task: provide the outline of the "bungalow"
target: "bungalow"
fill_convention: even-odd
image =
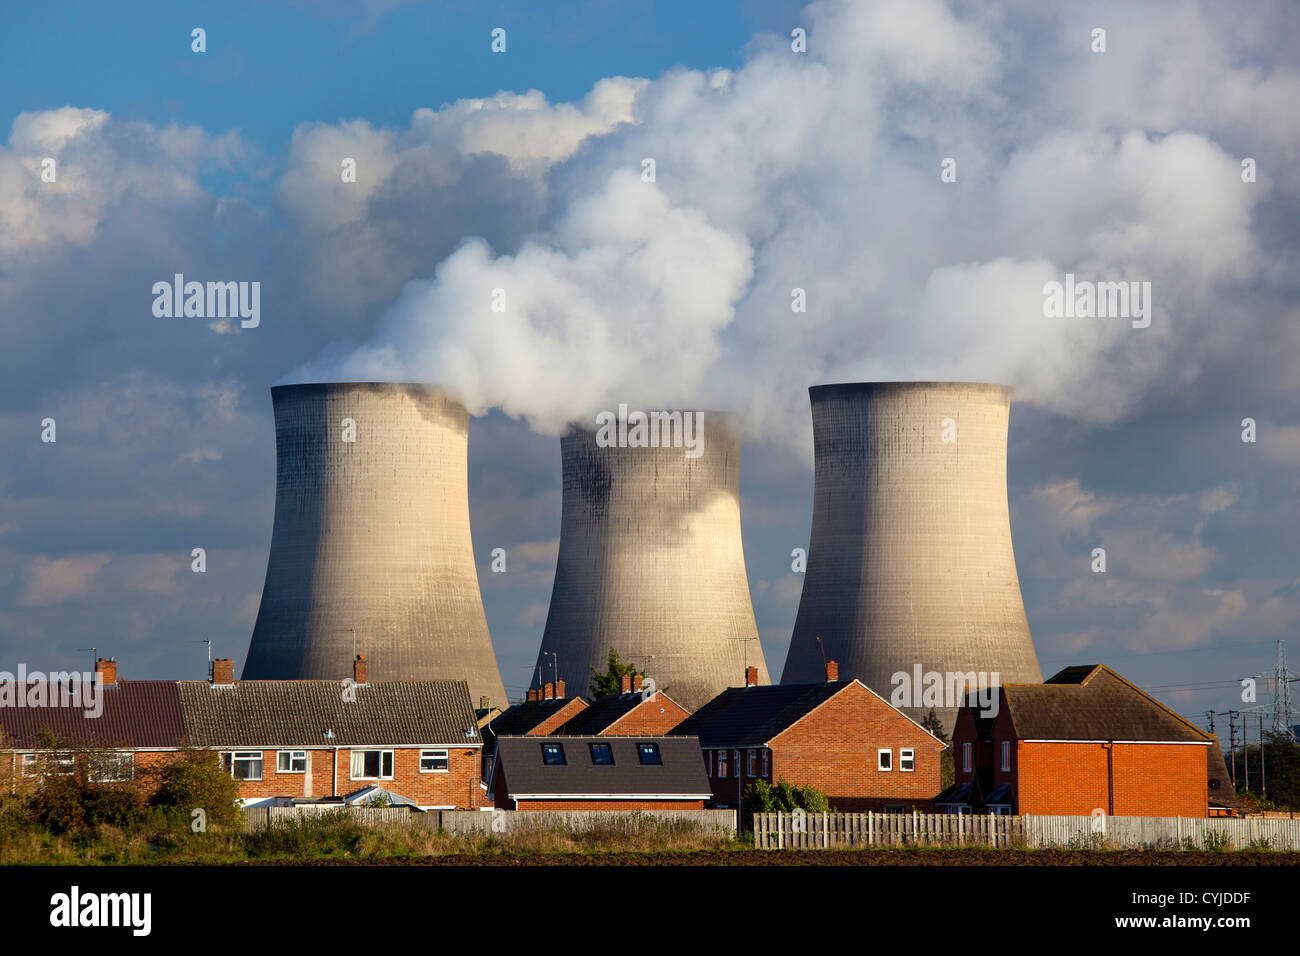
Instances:
[[[839,682],[837,663],[828,661],[825,683],[757,685],[757,667],[746,668],[746,686],[727,689],[673,729],[669,734],[697,736],[703,749],[714,808],[735,807],[745,786],[760,779],[773,784],[783,778],[797,786],[813,786],[825,793],[833,807],[842,812],[928,810],[940,784],[940,756],[946,745],[859,681]]]
[[[495,807],[504,810],[597,810],[702,809],[710,793],[696,737],[522,736],[499,738],[489,787]]]
[[[1000,689],[997,709],[984,714],[972,702],[960,708],[953,733],[955,783],[935,800],[945,812],[1020,814],[1090,815],[1098,809],[1110,816],[1209,816],[1209,780],[1227,778],[1216,739],[1103,665],[1069,666],[1041,684],[1007,684]]]

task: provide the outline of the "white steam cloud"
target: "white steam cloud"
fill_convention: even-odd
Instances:
[[[1243,284],[1268,271],[1252,229],[1252,207],[1273,192],[1292,198],[1285,178],[1243,184],[1240,163],[1247,149],[1297,142],[1296,115],[1285,103],[1299,82],[1294,69],[1233,66],[1245,60],[1280,56],[1267,30],[1242,33],[1205,11],[1101,5],[1082,15],[1007,6],[964,16],[940,0],[858,3],[825,0],[810,6],[795,24],[808,30],[807,54],[792,53],[789,37],[760,37],[738,70],[674,70],[654,81],[605,80],[578,107],[507,95],[418,113],[412,128],[442,125],[462,153],[501,155],[512,173],[536,183],[548,206],[539,228],[516,249],[495,251],[472,237],[438,266],[432,279],[409,282],[365,346],[334,349],[286,380],[410,380],[443,383],[477,415],[496,406],[547,434],[618,403],[734,408],[751,425],[807,445],[806,387],[819,382],[880,379],[953,379],[1009,383],[1020,399],[1091,423],[1116,421],[1167,384],[1187,385],[1204,357],[1204,336]],[[1150,281],[1155,302],[1150,328],[1135,329],[1125,319],[1045,319],[1042,287],[1069,272],[1094,281]],[[373,169],[392,169],[396,135],[364,129]],[[380,178],[355,195],[354,206],[314,214],[356,220],[387,186]],[[1105,14],[1109,52],[1090,51],[1092,21]],[[1246,142],[1242,103],[1270,128]],[[1195,60],[1159,54],[1173,42],[1203,51]],[[300,151],[335,134],[319,129],[294,141]],[[956,159],[957,182],[941,182],[943,159]],[[1228,92],[1187,101],[1187,86]],[[795,288],[805,290],[807,312],[791,311]],[[655,160],[655,182],[642,179],[645,158]],[[285,189],[305,197],[303,184],[289,175]]]

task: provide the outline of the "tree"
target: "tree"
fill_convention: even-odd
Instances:
[[[955,781],[955,765],[952,747],[948,746],[940,755],[940,791],[947,790]],[[933,706],[921,721],[922,727],[944,743],[949,745],[951,742]]]
[[[184,750],[157,771],[158,786],[150,801],[152,806],[179,809],[188,817],[196,809],[203,809],[207,822],[233,828],[243,824],[236,802],[239,794],[239,782],[221,765],[218,753],[190,748]]]
[[[617,651],[611,646],[609,653],[606,672],[602,674],[592,668],[592,677],[589,683],[589,691],[595,698],[617,696],[622,693],[622,677],[636,673],[634,666],[623,663]]]

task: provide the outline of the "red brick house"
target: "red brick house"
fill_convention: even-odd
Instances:
[[[1205,817],[1209,812],[1210,779],[1226,778],[1221,754],[1215,737],[1197,727],[1102,664],[1068,667],[1041,684],[1008,684],[1000,689],[997,712],[985,715],[969,703],[959,711],[953,734],[955,784],[935,800],[947,812],[1089,815],[1097,808],[1109,815]]]
[[[735,807],[744,788],[759,778],[773,784],[783,778],[795,786],[814,786],[825,793],[837,812],[930,810],[940,783],[940,756],[946,745],[857,680],[839,682],[836,662],[828,662],[826,683],[757,686],[757,668],[747,668],[746,686],[727,689],[669,733],[699,737],[710,782],[711,807]]]
[[[88,717],[79,709],[61,708],[0,708],[0,724],[6,735],[0,746],[10,756],[12,791],[25,781],[35,784],[44,731],[51,731],[74,748],[94,747],[105,752],[107,780],[132,780],[147,767],[171,759],[185,746],[218,751],[223,764],[240,782],[240,800],[246,805],[266,802],[337,801],[370,788],[381,788],[423,808],[478,808],[484,803],[479,778],[482,745],[465,681],[366,681],[364,658],[359,658],[352,682],[322,680],[234,681],[232,661],[215,660],[210,681],[117,681],[115,662],[102,661],[104,710],[99,718]]]
[[[640,675],[624,675],[623,684],[624,689],[621,695],[597,698],[563,724],[555,733],[567,735],[640,735],[659,736],[667,733],[690,716],[689,712],[666,694],[657,690],[643,694]]]
[[[495,807],[504,810],[607,810],[702,809],[710,794],[697,739],[690,737],[534,736],[498,738],[490,789]]]
[[[536,736],[556,733],[561,726],[589,706],[581,697],[565,698],[565,681],[547,682],[542,688],[530,689],[524,702],[515,704],[493,717],[480,727],[484,743],[482,765],[482,778],[485,783],[491,775],[491,763],[494,756],[496,738],[503,736]]]

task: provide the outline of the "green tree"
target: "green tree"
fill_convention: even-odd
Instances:
[[[623,676],[635,674],[635,667],[622,662],[619,653],[611,646],[609,653],[606,672],[601,674],[595,668],[591,669],[592,677],[589,683],[589,692],[595,697],[601,697],[618,696],[622,691],[621,684]]]
[[[953,785],[955,778],[955,765],[952,747],[948,746],[940,755],[940,790],[942,791]],[[933,706],[921,721],[922,727],[944,743],[952,744]]]
[[[178,809],[188,818],[194,809],[203,809],[208,823],[225,827],[236,828],[242,825],[242,815],[236,803],[239,793],[239,782],[221,765],[218,753],[190,748],[181,751],[176,758],[163,765],[157,772],[157,787],[150,800],[151,806]]]
[[[742,818],[746,827],[751,827],[753,814],[763,812],[791,812],[797,809],[810,813],[834,812],[825,793],[812,786],[798,787],[781,777],[775,786],[760,779],[746,787],[742,794]]]
[[[1261,747],[1258,743],[1237,751],[1231,757],[1238,792],[1245,795],[1249,781],[1249,798],[1258,802],[1261,796],[1261,788],[1265,790],[1268,804],[1281,810],[1300,810],[1300,747],[1287,736],[1266,732],[1263,745],[1263,758],[1261,762]]]

